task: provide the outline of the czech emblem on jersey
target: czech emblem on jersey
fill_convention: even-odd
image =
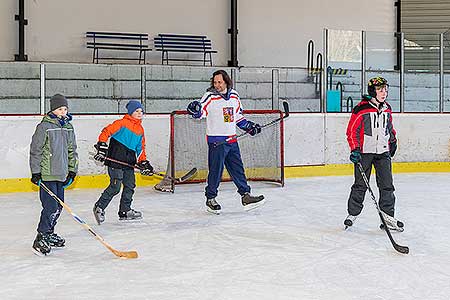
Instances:
[[[223,113],[224,121],[225,123],[234,122],[234,111],[233,107],[223,107]]]

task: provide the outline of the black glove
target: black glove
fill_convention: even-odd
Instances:
[[[190,103],[189,104],[187,108],[188,113],[195,118],[200,118],[201,116],[201,103],[198,101],[194,101]]]
[[[98,152],[94,155],[94,159],[101,162],[104,162],[105,159],[107,154],[108,149],[108,145],[104,142],[96,142],[98,143],[94,145],[94,147],[97,151]]]
[[[140,170],[140,173],[143,175],[148,176],[152,176],[154,171],[154,170],[149,161],[146,160],[139,162],[137,165]]]
[[[395,141],[396,142],[391,142],[389,146],[390,146],[389,149],[390,156],[393,157],[395,155],[397,148],[397,142]]]
[[[351,161],[355,164],[359,163],[361,160],[361,153],[359,149],[354,149],[356,150],[351,151],[350,158]]]
[[[31,182],[36,185],[39,186],[42,180],[41,173],[33,173],[31,178]]]
[[[260,133],[261,131],[261,126],[258,124],[250,121],[249,120],[247,124],[246,128],[247,127],[246,131],[252,136],[256,136],[255,135]]]
[[[72,171],[69,171],[68,175],[67,175],[66,179],[63,183],[63,189],[65,189],[72,184],[76,176],[76,173]]]

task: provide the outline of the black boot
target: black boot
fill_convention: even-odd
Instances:
[[[45,256],[50,253],[51,249],[51,247],[48,243],[46,239],[43,234],[39,233],[38,233],[33,243],[33,244],[32,248],[34,253],[39,256]]]
[[[142,219],[142,213],[133,209],[130,210],[125,212],[120,212],[118,213],[119,217],[119,220],[135,220]]]
[[[105,213],[104,209],[103,209],[96,205],[94,205],[93,212],[93,213],[98,225],[99,225],[105,221]]]
[[[57,234],[55,233],[50,233],[45,235],[45,240],[46,238],[47,242],[51,247],[60,248],[65,246],[65,239]]]
[[[347,229],[349,227],[353,226],[353,225],[356,220],[357,216],[351,215],[349,214],[344,221],[345,229]]]
[[[245,210],[249,210],[254,209],[264,204],[265,203],[264,196],[262,195],[257,196],[253,196],[249,193],[245,193],[242,197],[241,200]]]
[[[221,210],[221,206],[220,205],[215,199],[216,198],[211,198],[206,200],[207,211],[214,214],[220,214]]]

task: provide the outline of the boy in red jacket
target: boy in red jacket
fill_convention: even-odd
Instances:
[[[352,226],[357,217],[362,211],[364,198],[367,188],[357,165],[360,162],[369,180],[373,164],[376,171],[376,179],[379,190],[379,205],[388,226],[392,230],[403,231],[404,224],[400,221],[394,218],[395,195],[392,174],[391,157],[393,157],[397,148],[396,132],[393,126],[391,106],[386,101],[388,93],[388,84],[385,78],[380,77],[376,77],[369,80],[368,85],[368,91],[369,95],[364,95],[362,100],[353,110],[347,129],[347,138],[351,151],[350,160],[355,164],[354,169],[355,181],[351,188],[351,192],[348,201],[348,215],[344,223],[346,227]]]

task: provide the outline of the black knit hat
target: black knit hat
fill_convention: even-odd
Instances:
[[[56,94],[50,98],[50,110],[53,111],[63,106],[64,106],[68,107],[68,103],[66,98],[61,94]]]

